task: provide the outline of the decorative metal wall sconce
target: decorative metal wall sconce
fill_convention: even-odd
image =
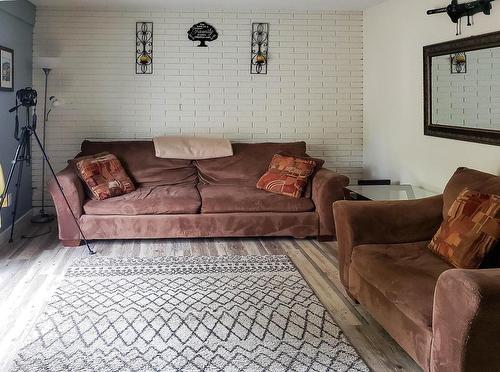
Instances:
[[[136,22],[136,74],[153,74],[153,22]]]
[[[267,74],[268,56],[268,45],[269,27],[269,23],[252,23],[251,46],[251,65],[250,74]]]
[[[466,53],[464,52],[457,52],[459,53],[451,54],[450,57],[450,66],[451,74],[463,74],[467,73],[467,60]]]

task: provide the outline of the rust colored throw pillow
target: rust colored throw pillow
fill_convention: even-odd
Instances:
[[[315,168],[309,179],[305,188],[301,197],[310,198],[312,197],[312,180],[317,172],[321,169],[325,162],[324,160],[317,158],[311,157],[307,155],[303,157],[301,156],[294,156],[299,159],[310,160],[314,161],[316,164]],[[285,152],[281,152],[278,154],[285,156],[293,156],[295,155]]]
[[[480,267],[484,259],[500,240],[500,196],[481,193],[465,189],[458,196],[452,205],[445,220],[429,245],[429,249],[456,267],[466,269],[476,269]]]
[[[259,179],[256,186],[260,189],[296,198],[300,198],[308,182],[308,178],[312,175],[317,165],[314,160],[283,155],[279,154],[275,154],[272,159],[267,172]]]
[[[135,190],[135,186],[125,171],[120,161],[115,155],[107,153],[100,153],[95,155],[86,156],[74,159],[72,162],[77,171],[79,176],[84,182],[90,191],[93,198],[102,200],[129,193]]]

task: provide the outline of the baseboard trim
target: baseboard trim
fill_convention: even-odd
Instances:
[[[33,209],[30,209],[22,216],[17,219],[15,223],[15,235],[19,235],[19,232],[25,232],[31,225],[31,218],[33,215]],[[8,242],[10,235],[10,231],[11,225],[9,225],[5,230],[0,233],[0,245],[5,243]]]

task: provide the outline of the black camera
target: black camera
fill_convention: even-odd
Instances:
[[[36,112],[37,98],[37,91],[27,86],[26,88],[18,90],[16,93],[16,105],[8,111],[11,113],[16,111],[15,127],[14,134],[14,138],[19,141],[20,140],[19,133],[20,126],[19,124],[18,109],[22,106],[26,108],[27,116],[27,126],[31,126],[31,129],[36,130],[37,118]],[[30,125],[29,119],[30,107],[34,107],[33,112],[32,121]]]
[[[27,107],[31,107],[36,106],[37,102],[37,91],[29,87],[26,88],[18,90],[16,94],[16,98],[20,105]]]

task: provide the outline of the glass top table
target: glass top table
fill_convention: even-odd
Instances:
[[[362,186],[356,185],[346,187],[350,194],[352,199],[361,200],[390,201],[419,199],[437,195],[438,194],[416,186],[410,185],[364,185]]]

